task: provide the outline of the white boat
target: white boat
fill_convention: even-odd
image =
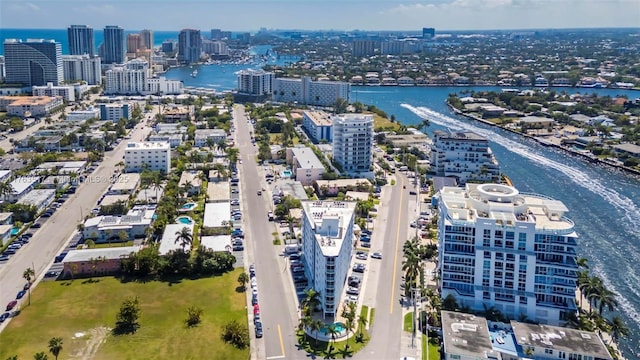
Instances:
[[[196,70],[195,70],[191,73],[191,77],[195,78],[197,76],[198,72],[197,68]]]

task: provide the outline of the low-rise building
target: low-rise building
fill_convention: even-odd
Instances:
[[[181,145],[186,134],[176,133],[159,133],[157,134],[151,134],[147,140],[151,142],[165,142],[169,143],[171,148],[175,148]]]
[[[228,179],[228,174],[226,170],[225,169],[219,170],[213,169],[215,170],[210,170],[208,176],[208,180],[210,183],[213,182],[217,183],[222,182],[226,182]]]
[[[178,236],[184,228],[187,228],[189,232],[193,235],[194,225],[193,221],[190,223],[186,223],[170,224],[166,225],[163,235],[160,242],[159,251],[160,255],[165,255],[171,251],[181,249],[182,247],[180,241],[176,241]],[[184,251],[190,251],[191,247],[192,246],[188,245],[184,247]]]
[[[13,115],[23,117],[41,117],[47,115],[56,109],[64,105],[62,97],[51,97],[45,96],[29,97],[19,96],[21,97],[12,96],[0,97],[0,111],[6,111],[8,115]]]
[[[68,102],[72,102],[75,101],[75,92],[73,86],[65,85],[54,85],[51,81],[44,86],[33,86],[32,89],[33,96],[61,97]]]
[[[40,186],[47,189],[52,189],[59,190],[65,188],[71,184],[71,177],[67,175],[52,175],[54,176],[49,176],[44,179],[40,184]]]
[[[111,103],[109,104],[100,104],[100,119],[102,120],[116,122],[121,118],[127,119],[127,120],[132,118],[133,105],[128,103]]]
[[[143,246],[130,246],[128,247],[116,247],[89,249],[75,250],[70,250],[63,260],[63,269],[62,276],[65,278],[72,278],[89,276],[108,275],[118,274],[121,269],[121,263],[122,259],[126,258],[133,253],[137,253]]]
[[[317,142],[324,141],[330,142],[333,140],[332,131],[333,120],[331,115],[323,111],[319,111],[305,110],[303,113],[303,117],[302,126],[313,140]]]
[[[7,224],[3,224],[5,225],[0,225],[0,246],[3,246],[8,243],[11,239],[13,227],[13,225]]]
[[[225,182],[208,182],[207,187],[207,202],[230,202],[230,186],[228,182],[224,181]]]
[[[29,176],[25,177],[19,177],[14,179],[10,184],[12,191],[8,196],[8,200],[11,202],[15,202],[23,197],[36,186],[40,182],[40,178],[36,176]]]
[[[180,123],[189,120],[192,114],[193,110],[191,106],[172,106],[171,108],[165,109],[162,113],[163,121],[166,123]]]
[[[210,249],[215,252],[231,252],[232,248],[231,241],[231,235],[217,235],[215,236],[202,236],[200,242],[200,246]]]
[[[85,121],[91,119],[101,119],[101,113],[100,109],[91,107],[85,110],[77,110],[69,112],[66,117],[66,121],[73,122],[80,122]]]
[[[170,172],[171,165],[170,152],[171,154],[170,145],[168,142],[129,142],[125,150],[124,160],[125,166],[125,172],[140,172],[146,168],[152,171],[159,171],[166,174]]]
[[[33,189],[26,194],[17,201],[17,204],[20,204],[34,206],[37,210],[37,212],[41,212],[51,204],[55,199],[56,190],[52,189]]]
[[[353,247],[355,208],[355,202],[313,201],[302,201],[303,212],[302,229],[302,249],[305,274],[309,282],[309,286],[316,290],[320,295],[320,305],[324,317],[329,317],[336,319],[350,264]]]
[[[109,190],[109,194],[114,195],[128,195],[133,193],[137,188],[140,184],[140,174],[136,173],[126,173],[124,174],[120,174],[111,186]]]
[[[208,146],[209,143],[218,144],[226,141],[227,135],[225,131],[221,129],[197,129],[195,132],[194,142],[194,146],[201,147]]]
[[[474,360],[479,358],[501,360],[536,359],[546,360],[565,359],[581,359],[608,360],[612,358],[600,337],[594,332],[544,325],[539,325],[513,321],[506,323],[489,321],[484,317],[465,313],[441,311],[444,359]]]
[[[231,207],[230,202],[226,201],[221,201],[215,202],[206,203],[205,206],[203,225],[204,228],[209,228],[213,229],[218,228],[222,228],[231,225]]]
[[[628,143],[622,143],[624,144],[614,145],[612,147],[616,153],[620,156],[628,156],[638,158],[640,159],[640,146],[634,144]]]
[[[8,180],[11,176],[12,172],[11,170],[0,170],[0,182],[4,182]],[[12,158],[11,160],[13,160]]]
[[[13,213],[11,212],[0,212],[0,225],[12,225],[13,223]]]
[[[370,191],[372,188],[371,182],[365,179],[338,179],[334,180],[317,180],[314,184],[316,191],[323,196],[336,196],[339,192],[354,191]]]
[[[127,235],[127,240],[145,237],[147,228],[152,224],[156,207],[148,205],[139,205],[128,211],[127,215],[113,216],[98,216],[87,219],[84,224],[83,234],[84,238],[93,239],[96,243],[100,243],[118,241],[122,241],[119,234],[124,231]]]
[[[312,149],[305,146],[299,147],[287,148],[287,161],[291,166],[293,175],[297,181],[299,181],[304,185],[312,185],[315,180],[320,180],[325,172],[324,166],[315,154]]]
[[[188,196],[192,196],[200,193],[200,190],[202,185],[202,181],[200,177],[201,171],[183,171],[180,178],[178,186],[181,188],[186,188]]]

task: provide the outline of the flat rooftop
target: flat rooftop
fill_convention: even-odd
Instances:
[[[459,132],[453,132],[438,130],[433,132],[434,136],[439,138],[440,140],[471,141],[487,141],[486,138],[478,134],[469,131]]]
[[[136,173],[125,173],[120,175],[112,185],[111,188],[112,191],[126,192],[130,192],[136,189],[136,188],[140,182],[140,174]]]
[[[231,235],[218,235],[216,236],[202,236],[200,242],[200,246],[205,247],[217,252],[226,252],[231,251]]]
[[[334,123],[329,113],[327,113],[323,111],[315,111],[307,110],[303,112],[304,116],[309,119],[317,126],[330,126]]]
[[[56,100],[56,97],[42,96],[14,96],[10,97],[4,97],[13,99],[9,105],[12,106],[17,106],[40,105],[45,105],[51,102]]]
[[[25,190],[39,182],[39,177],[35,176],[33,177],[19,177],[14,179],[10,184],[14,192],[14,193],[19,194],[23,193]]]
[[[231,220],[231,206],[229,201],[220,201],[222,202],[209,203],[205,204],[205,210],[203,223],[203,227],[208,228],[222,227],[225,222],[229,223]]]
[[[128,142],[127,145],[126,150],[146,150],[144,149],[152,150],[156,149],[159,150],[163,149],[165,150],[169,150],[171,145],[167,142]]]
[[[309,218],[316,239],[324,256],[330,257],[339,255],[340,249],[345,239],[350,240],[353,234],[349,234],[348,228],[350,223],[354,219],[356,202],[338,201],[302,201],[302,206],[305,216]]]
[[[53,200],[56,190],[54,189],[35,189],[30,191],[20,199],[17,203],[22,204],[32,205],[38,207],[39,207],[48,199]]]
[[[511,325],[514,331],[516,340],[520,346],[531,346],[543,348],[550,348],[568,353],[576,353],[590,356],[595,358],[608,359],[612,358],[597,334],[593,332],[582,331],[569,328],[564,328],[545,325],[536,325],[512,321]]]
[[[128,202],[129,196],[129,195],[124,194],[122,195],[106,195],[100,203],[99,205],[102,206],[107,206],[112,205],[120,201],[126,204]]]
[[[325,169],[322,163],[311,149],[307,147],[295,147],[290,149],[298,164],[298,169]]]
[[[173,250],[181,249],[180,242],[176,242],[177,233],[181,232],[184,227],[188,228],[192,235],[193,234],[194,224],[181,224],[167,224],[163,233],[160,244],[159,248],[159,252],[162,256]],[[190,250],[190,246],[186,246],[184,250]]]
[[[63,263],[87,262],[93,259],[104,258],[108,260],[111,259],[117,259],[128,256],[132,253],[137,253],[143,246],[129,246],[127,247],[118,247],[102,248],[92,249],[70,250],[63,260]]]
[[[207,188],[208,202],[230,201],[230,184],[225,181],[220,182],[210,182],[207,184]]]
[[[187,183],[194,187],[200,187],[202,183],[201,179],[198,176],[200,172],[198,171],[183,171],[180,178],[179,183],[179,187],[183,187],[187,185]]]
[[[443,338],[445,352],[448,356],[455,355],[471,358],[488,358],[490,354],[496,359],[501,359],[500,354],[493,350],[490,340],[488,326],[485,318],[475,316],[470,314],[446,311],[441,312]]]

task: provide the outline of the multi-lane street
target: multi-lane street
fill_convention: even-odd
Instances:
[[[18,291],[22,289],[25,282],[22,276],[24,270],[30,267],[35,267],[36,278],[42,276],[53,261],[54,257],[66,243],[84,216],[90,214],[97,201],[110,185],[113,179],[117,163],[122,161],[127,141],[122,141],[114,150],[106,153],[103,161],[91,175],[78,188],[75,194],[70,197],[38,230],[29,242],[6,262],[0,265],[0,306],[3,306],[15,298]],[[150,132],[151,128],[138,125],[131,133],[131,141],[140,141]],[[6,326],[6,322],[0,325],[0,331]],[[21,304],[26,301],[26,297],[21,300]]]
[[[273,224],[267,220],[270,198],[266,193],[260,196],[256,193],[267,185],[264,176],[260,175],[256,161],[257,147],[251,144],[250,130],[243,106],[235,106],[234,111],[234,118],[236,125],[236,138],[242,162],[240,166],[241,198],[246,227],[245,232],[248,264],[255,264],[258,287],[258,297],[264,331],[264,337],[255,341],[257,359],[306,359],[306,354],[297,350],[296,345],[295,329],[297,322],[297,304],[295,300],[295,291],[288,275],[288,268],[282,255],[283,247],[274,245],[272,233],[276,230]],[[252,328],[251,337],[255,336]]]

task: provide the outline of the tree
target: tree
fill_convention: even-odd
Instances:
[[[342,98],[338,98],[334,104],[334,110],[336,114],[338,114],[345,113],[349,104],[348,101]]]
[[[54,337],[49,340],[49,342],[48,347],[50,352],[55,358],[57,360],[60,353],[63,347],[63,342],[62,338],[58,337]]]
[[[335,343],[336,338],[339,333],[335,324],[332,324],[328,326],[327,330],[327,334],[331,336],[332,344],[329,351],[331,353],[333,350]]]
[[[602,312],[605,307],[610,311],[613,311],[616,306],[618,306],[618,302],[616,299],[616,294],[613,292],[603,287],[600,291],[595,294],[595,300],[598,304],[598,311],[599,315],[602,315]]]
[[[442,305],[442,309],[448,311],[456,311],[458,308],[458,304],[456,299],[454,295],[450,294],[443,299]]]
[[[305,297],[302,304],[303,311],[307,311],[310,315],[321,303],[320,298],[320,293],[316,291],[312,288],[310,288],[304,291]]]
[[[193,236],[189,228],[185,227],[184,226],[181,230],[176,232],[175,234],[176,236],[175,243],[179,243],[182,248],[184,252],[187,245],[191,246],[193,240]]]
[[[28,303],[30,306],[31,296],[31,288],[32,282],[35,278],[35,273],[33,268],[28,268],[24,270],[23,274],[23,278],[29,283],[28,294]]]
[[[360,340],[361,341],[363,336],[363,332],[368,322],[367,315],[369,314],[365,314],[364,317],[361,313],[361,315],[359,315],[357,320],[359,332],[358,338],[359,336]]]
[[[312,334],[316,334],[312,337],[314,338],[314,342],[316,345],[317,347],[317,336],[319,331],[323,328],[324,324],[321,320],[315,320],[310,323],[308,327]]]
[[[0,197],[1,195],[6,203],[8,201],[8,197],[14,193],[14,190],[10,182],[0,182]]]
[[[138,322],[141,313],[139,301],[139,297],[130,297],[125,299],[121,306],[116,318],[116,325],[114,331],[116,334],[120,334],[135,333],[140,326]]]
[[[243,272],[239,274],[237,280],[243,290],[246,290],[246,285],[250,280],[249,281],[249,276],[244,272]]]
[[[249,346],[250,341],[248,328],[240,325],[236,320],[232,320],[223,326],[221,336],[224,341],[231,344],[240,349],[243,349]]]
[[[630,335],[630,330],[619,316],[615,316],[608,322],[610,329],[611,336],[613,343],[617,343],[621,337],[622,338],[626,337]]]
[[[44,352],[39,352],[35,354],[34,355],[34,360],[48,360],[48,355]]]
[[[201,318],[203,311],[203,309],[195,306],[190,306],[187,310],[187,317],[186,321],[185,321],[188,327],[193,327],[197,325],[201,322]]]

